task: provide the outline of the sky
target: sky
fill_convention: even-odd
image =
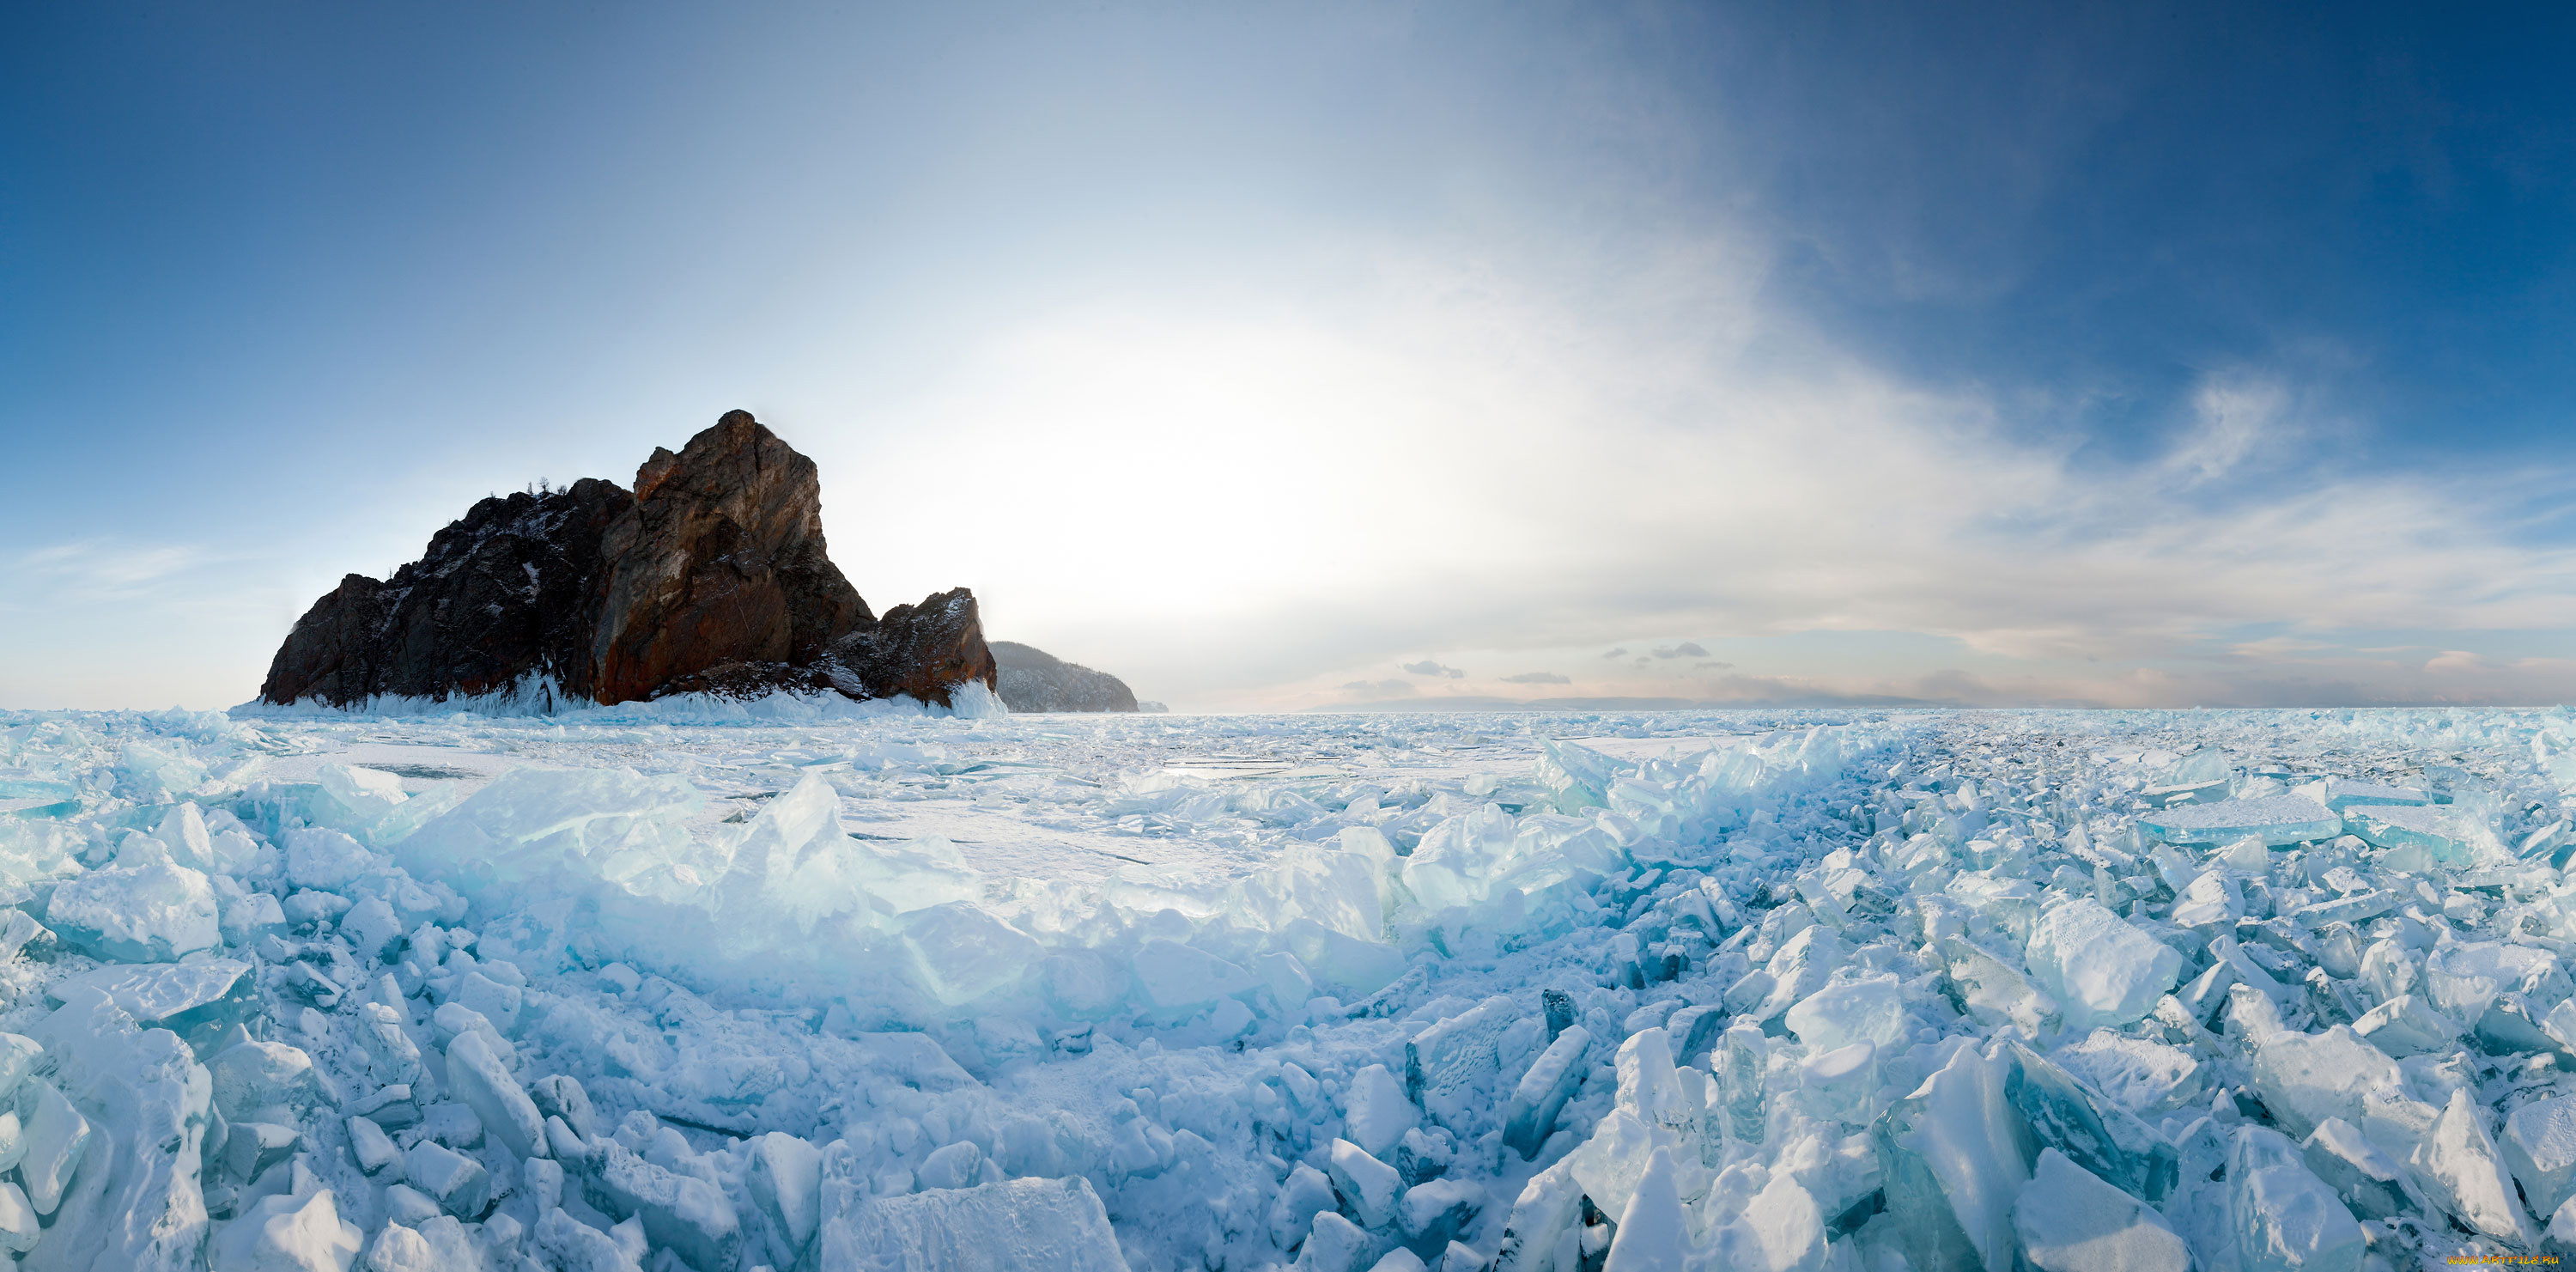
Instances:
[[[0,8],[0,708],[226,706],[250,699],[294,619],[346,572],[385,576],[482,495],[633,468],[741,406],[820,464],[831,554],[875,609],[970,585],[990,633],[1110,671],[1179,710],[1624,698],[1743,704],[2526,705],[2576,698],[2576,79],[2562,73],[2576,14],[2564,9],[2282,4],[1402,3],[130,5]]]

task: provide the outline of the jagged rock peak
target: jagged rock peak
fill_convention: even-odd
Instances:
[[[425,555],[384,582],[352,574],[301,618],[274,658],[262,700],[346,705],[387,694],[434,700],[493,694],[547,682],[566,697],[613,704],[693,690],[755,695],[779,688],[831,688],[859,698],[905,693],[945,705],[959,683],[997,679],[973,596],[962,587],[877,618],[829,557],[822,532],[818,468],[745,411],[736,410],[674,452],[658,447],[639,469],[633,492],[599,480],[484,500],[434,537]]]
[[[865,603],[827,555],[821,523],[819,472],[813,463],[739,409],[695,437],[677,454],[660,448],[637,470],[634,511],[608,526],[603,547],[609,566],[592,655],[602,702],[650,697],[671,681],[731,662],[810,666],[834,643],[874,621]]]

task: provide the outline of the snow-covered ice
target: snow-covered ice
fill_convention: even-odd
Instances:
[[[573,1269],[1256,1268],[1562,1270],[2356,1272],[2491,1254],[2565,1254],[2576,1231],[2576,880],[2576,713],[2552,712],[1756,712],[1598,716],[947,717],[774,701],[515,717],[0,713],[0,1252],[29,1268]]]

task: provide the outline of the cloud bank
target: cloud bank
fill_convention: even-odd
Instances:
[[[2133,705],[2552,700],[2576,688],[2576,664],[2517,648],[2576,627],[2576,553],[2523,539],[2509,510],[2563,484],[2564,474],[2368,470],[2319,445],[2344,424],[2306,414],[2298,383],[2257,366],[2209,375],[2164,444],[2141,457],[2102,453],[2046,426],[2058,404],[1978,388],[1919,384],[1875,366],[1762,297],[1767,249],[1743,236],[1618,257],[1457,260],[1390,249],[1375,255],[1366,298],[1335,313],[1173,309],[1148,297],[1044,316],[982,348],[968,388],[917,403],[931,435],[1017,448],[990,480],[1009,490],[1052,478],[1131,492],[1123,506],[1041,498],[982,533],[1025,546],[1044,524],[1049,551],[985,566],[999,623],[1025,613],[1180,703],[1301,706],[1410,647],[1450,651],[1401,666],[1414,676],[1455,678],[1453,665],[1541,664],[1584,693],[1671,691],[1722,699],[1798,696]],[[1142,599],[1114,617],[1071,618],[1079,589]],[[1165,628],[1223,632],[1216,661],[1162,638]],[[1031,420],[1077,444],[1037,445],[997,422]],[[1108,542],[1143,540],[1154,552],[1103,556]],[[1462,682],[1459,692],[1533,682],[1515,676]]]

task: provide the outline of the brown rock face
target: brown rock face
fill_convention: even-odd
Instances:
[[[384,582],[354,573],[345,576],[338,588],[318,599],[298,622],[275,657],[261,693],[264,701],[285,702],[308,696],[339,704],[377,694],[381,678],[371,656],[377,651],[390,608]]]
[[[845,677],[832,683],[854,697],[874,698],[904,695],[949,706],[951,688],[972,680],[993,687],[999,678],[996,663],[982,634],[977,605],[971,591],[961,588],[930,596],[918,605],[896,605],[872,626],[852,633],[835,644],[830,662]]]
[[[649,697],[674,680],[729,663],[812,664],[833,642],[874,621],[865,603],[827,556],[821,524],[817,466],[738,409],[692,439],[678,455],[659,447],[637,472],[634,506],[607,528],[602,551],[610,564],[592,652],[599,701],[623,701]]]
[[[675,454],[659,448],[640,469],[635,492],[589,478],[566,490],[487,499],[435,537],[423,558],[383,582],[352,574],[301,618],[274,659],[261,699],[349,705],[384,693],[436,700],[553,685],[563,696],[612,704],[690,691],[750,695],[776,690],[833,688],[857,698],[905,694],[944,705],[965,680],[996,681],[972,594],[961,588],[876,618],[825,552],[817,467],[744,412],[735,410]]]

